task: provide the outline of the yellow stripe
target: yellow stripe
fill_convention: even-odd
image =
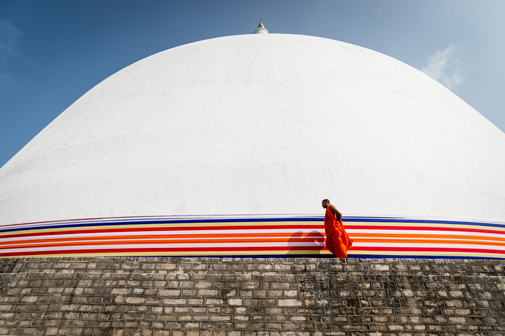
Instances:
[[[92,253],[70,254],[65,253],[57,254],[43,254],[19,256],[8,256],[2,258],[17,258],[21,257],[25,258],[54,257],[91,257],[124,256],[212,256],[222,256],[273,255],[331,255],[330,251],[310,250],[295,250],[293,251],[212,251],[212,254],[207,251],[181,252],[138,252],[102,253]],[[353,251],[352,249],[347,252],[349,257],[356,255],[387,256],[423,256],[452,257],[456,256],[463,257],[479,257],[504,259],[504,255],[489,253],[473,253],[453,252],[443,255],[438,252],[404,251],[386,251],[383,253],[377,253],[377,251]]]
[[[286,222],[228,222],[224,223],[220,222],[210,223],[195,223],[183,224],[179,223],[151,224],[139,224],[117,225],[95,225],[89,226],[69,227],[41,229],[30,229],[0,233],[0,236],[5,236],[29,233],[65,232],[70,232],[80,230],[96,230],[119,229],[146,228],[163,228],[167,227],[174,228],[201,227],[208,227],[223,226],[227,227],[246,226],[259,226],[257,227],[274,225],[281,226],[287,226],[296,224],[301,225],[319,227],[323,225],[322,221],[318,222],[310,221],[305,222],[297,221],[292,221]]]
[[[4,258],[9,258],[52,257],[85,257],[128,256],[233,256],[262,255],[331,255],[330,251],[310,250],[280,251],[270,251],[204,251],[182,252],[134,252],[100,253],[94,253],[70,254],[66,253],[56,254],[45,254],[29,255],[15,256],[1,257]]]
[[[322,228],[323,221],[289,221],[287,222],[228,222],[224,223],[220,222],[210,223],[190,223],[186,224],[182,223],[148,224],[109,225],[97,225],[91,226],[69,227],[41,229],[30,229],[0,233],[0,236],[9,237],[7,236],[30,233],[68,232],[70,233],[79,230],[98,230],[121,229],[152,228],[192,228],[196,227],[207,228],[211,228],[217,226],[225,227],[248,226],[262,228],[260,227],[273,225],[280,226],[301,225]],[[344,227],[349,229],[355,226],[389,226],[402,228],[409,227],[427,227],[437,229],[443,228],[466,229],[484,229],[505,232],[505,228],[485,226],[476,224],[474,225],[449,224],[445,223],[429,223],[377,222],[345,222]]]
[[[425,227],[442,228],[453,228],[466,229],[470,228],[475,229],[486,229],[490,230],[503,231],[505,232],[505,228],[484,225],[474,224],[461,224],[439,223],[406,223],[401,222],[397,223],[383,222],[344,222],[344,227],[349,229],[349,226],[389,226],[407,228]]]
[[[463,252],[447,252],[437,251],[439,252],[431,251],[427,252],[421,251],[386,251],[382,252],[361,250],[357,251],[351,249],[348,252],[348,256],[352,257],[354,255],[375,255],[379,256],[384,255],[412,256],[428,256],[449,257],[453,256],[468,257],[479,257],[496,258],[503,259],[505,258],[503,254],[485,253]]]

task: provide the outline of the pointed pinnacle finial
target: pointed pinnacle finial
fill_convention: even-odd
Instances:
[[[258,26],[254,31],[253,34],[267,34],[269,33],[267,29],[264,26],[261,20],[260,21],[260,22]]]

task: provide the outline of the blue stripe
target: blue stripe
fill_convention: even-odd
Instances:
[[[442,224],[465,225],[475,225],[484,226],[505,228],[505,224],[479,222],[461,221],[438,220],[418,219],[406,219],[390,218],[380,217],[374,218],[366,217],[342,217],[343,222],[382,222],[405,223],[423,223]]]
[[[482,259],[497,260],[501,260],[505,259],[505,258],[487,257],[460,256],[429,256],[417,255],[413,256],[399,255],[352,255],[350,250],[347,257],[352,258],[357,258],[361,259],[368,258],[380,259],[389,258],[414,259]]]
[[[64,223],[60,224],[44,225],[27,228],[0,228],[0,232],[26,231],[27,230],[52,229],[66,227],[64,228],[81,227],[110,226],[112,225],[149,224],[180,224],[203,223],[218,223],[241,222],[282,222],[289,221],[312,222],[324,221],[324,217],[318,218],[311,217],[307,218],[261,218],[239,219],[208,219],[190,220],[192,219],[184,220],[179,219],[173,220],[169,219],[165,220],[147,220],[110,222],[89,223],[69,224]]]
[[[104,226],[127,225],[131,225],[174,224],[214,223],[226,223],[235,222],[243,223],[266,222],[283,222],[287,221],[304,222],[323,222],[324,216],[312,216],[310,217],[294,217],[272,218],[226,218],[214,219],[210,218],[206,219],[170,219],[152,220],[139,218],[122,221],[108,222],[109,221],[81,223],[62,223],[60,224],[54,223],[43,225],[31,224],[33,227],[22,227],[0,228],[0,232],[7,232],[26,231],[44,229],[73,228],[78,228]],[[353,216],[341,218],[344,222],[373,223],[383,223],[387,222],[394,223],[440,224],[465,225],[474,225],[501,228],[505,228],[505,224],[459,221],[416,219],[379,217],[368,217]]]
[[[336,258],[330,254],[315,255],[313,254],[297,254],[275,255],[209,255],[204,256],[196,256],[192,255],[182,256],[135,256],[137,257],[152,258],[156,257],[163,258],[196,258],[201,257],[224,258],[279,258],[277,259],[286,258]],[[484,260],[503,260],[505,258],[485,257],[456,256],[421,256],[385,255],[353,255],[349,252],[348,259],[387,259],[385,258],[393,259],[469,259],[473,260],[477,259]]]

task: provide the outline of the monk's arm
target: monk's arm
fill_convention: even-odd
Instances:
[[[336,207],[332,205],[331,204],[330,209],[333,213],[338,221],[341,221],[342,215],[336,208]]]

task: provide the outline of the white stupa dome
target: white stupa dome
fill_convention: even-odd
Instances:
[[[164,51],[134,63],[98,84],[68,108],[0,169],[0,224],[7,224],[66,219],[126,216],[239,214],[322,214],[321,199],[328,198],[345,214],[399,216],[429,216],[505,220],[505,134],[453,93],[423,73],[395,59],[361,47],[324,38],[278,34],[252,34],[205,40]]]

